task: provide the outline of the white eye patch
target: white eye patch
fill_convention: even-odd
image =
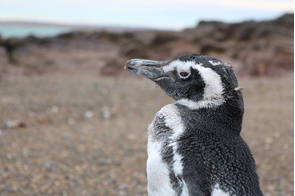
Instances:
[[[176,70],[180,76],[180,78],[185,79],[185,77],[189,77],[191,73],[191,69],[193,69],[198,70],[202,78],[205,83],[204,93],[204,97],[202,101],[201,101],[197,104],[193,103],[194,107],[204,107],[220,105],[225,101],[222,95],[222,94],[224,90],[220,76],[213,70],[210,68],[203,67],[202,64],[197,64],[193,61],[182,62],[182,61],[177,60],[172,62],[164,67],[163,68],[164,71],[167,72]],[[186,105],[189,100],[180,100],[177,102],[185,104]],[[190,74],[188,75],[184,74],[183,73],[184,77],[180,75],[181,72],[185,72]],[[221,62],[215,62],[214,65],[220,65]],[[212,63],[214,62],[209,62]]]
[[[182,72],[186,72],[190,73],[191,67],[196,64],[195,63],[191,61],[185,62],[179,61],[181,60],[177,60],[170,63],[170,64],[163,67],[164,72],[168,73],[166,72],[177,70],[178,73]]]
[[[164,67],[163,68],[164,72],[174,71],[175,70],[177,71],[180,78],[182,79],[186,79],[190,77],[191,73],[191,69],[192,67],[195,63],[191,61],[187,62],[184,62],[177,60],[170,63],[170,64]]]

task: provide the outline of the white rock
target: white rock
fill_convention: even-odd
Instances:
[[[104,118],[110,118],[111,116],[111,114],[108,107],[106,107],[106,106],[102,108],[102,114]]]
[[[59,109],[57,106],[52,106],[51,111],[53,113],[58,113]]]
[[[16,119],[17,120],[7,120],[6,123],[5,122],[7,128],[13,128],[17,127],[20,123],[20,121]]]
[[[92,118],[94,115],[92,111],[88,111],[84,114],[85,118]]]

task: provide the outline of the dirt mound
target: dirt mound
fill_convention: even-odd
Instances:
[[[197,27],[190,29],[186,29],[180,32],[164,31],[145,31],[115,32],[96,31],[92,30],[81,32],[74,32],[63,34],[59,36],[46,38],[37,38],[32,36],[22,39],[11,38],[4,40],[0,38],[0,79],[13,78],[26,75],[52,74],[56,72],[63,73],[72,73],[91,72],[95,71],[99,74],[108,75],[120,75],[125,74],[122,69],[127,60],[133,58],[144,58],[158,60],[170,60],[179,55],[187,53],[196,52],[202,55],[209,55],[219,59],[225,62],[231,62],[237,74],[241,75],[262,76],[278,76],[288,74],[292,74],[294,69],[294,14],[287,14],[275,20],[259,22],[251,21],[234,24],[228,24],[220,22],[200,22]]]

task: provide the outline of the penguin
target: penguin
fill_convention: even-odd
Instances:
[[[175,103],[166,105],[157,112],[152,123],[148,126],[148,138],[147,151],[148,155],[147,166],[147,177],[148,181],[147,190],[149,196],[262,196],[254,158],[248,146],[241,136],[242,124],[244,109],[243,97],[237,79],[231,66],[210,56],[200,55],[196,53],[191,53],[179,56],[170,61],[159,61],[139,59],[132,59],[127,62],[125,67],[129,72],[146,77],[156,83],[166,94],[174,99]]]

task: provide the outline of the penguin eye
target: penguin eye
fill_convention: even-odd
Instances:
[[[180,77],[180,78],[185,79],[189,77],[190,75],[190,73],[186,72],[181,72],[179,73]]]

